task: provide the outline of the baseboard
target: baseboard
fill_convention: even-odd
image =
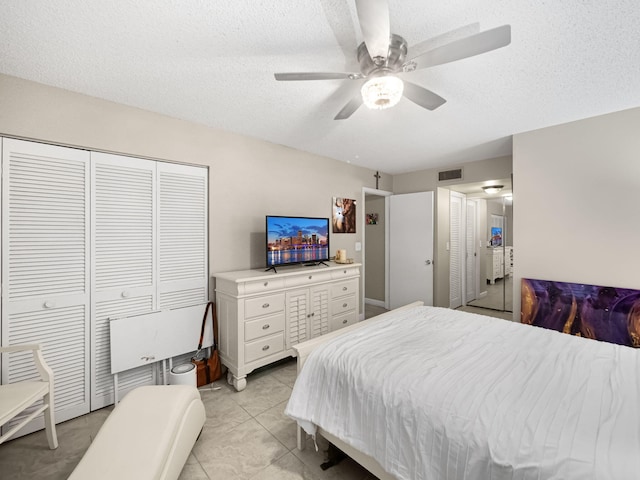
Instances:
[[[385,302],[380,300],[365,298],[364,300],[365,304],[383,308],[386,308]]]

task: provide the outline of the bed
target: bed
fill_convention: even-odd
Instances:
[[[628,480],[640,478],[640,351],[627,347],[568,335],[528,325],[453,310],[413,304],[298,345],[298,377],[285,412],[299,424],[298,448],[303,448],[306,434],[323,436],[381,479],[439,480],[444,479],[563,479],[576,478]]]

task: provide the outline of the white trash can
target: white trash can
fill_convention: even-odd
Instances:
[[[188,363],[175,366],[170,370],[169,377],[169,385],[192,385],[197,387],[196,366],[192,363]]]

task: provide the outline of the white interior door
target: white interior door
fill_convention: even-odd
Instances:
[[[470,302],[476,298],[477,270],[478,263],[476,234],[477,216],[477,203],[471,199],[466,202],[466,240],[465,257],[466,263],[465,302]]]
[[[390,196],[390,212],[389,216],[390,236],[389,246],[390,250],[390,305],[391,309],[419,300],[423,301],[425,305],[433,305],[433,245],[434,241],[433,228],[434,214],[433,210],[434,196],[433,191],[407,194],[396,195]]]

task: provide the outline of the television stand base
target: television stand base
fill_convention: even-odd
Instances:
[[[277,273],[276,267],[275,266],[271,266],[271,267],[265,269],[265,272],[267,272],[271,270],[274,270],[274,273]]]
[[[306,263],[302,266],[308,267],[312,267],[322,265],[329,266],[329,264],[328,264],[323,261],[318,261],[320,262],[314,262]]]

